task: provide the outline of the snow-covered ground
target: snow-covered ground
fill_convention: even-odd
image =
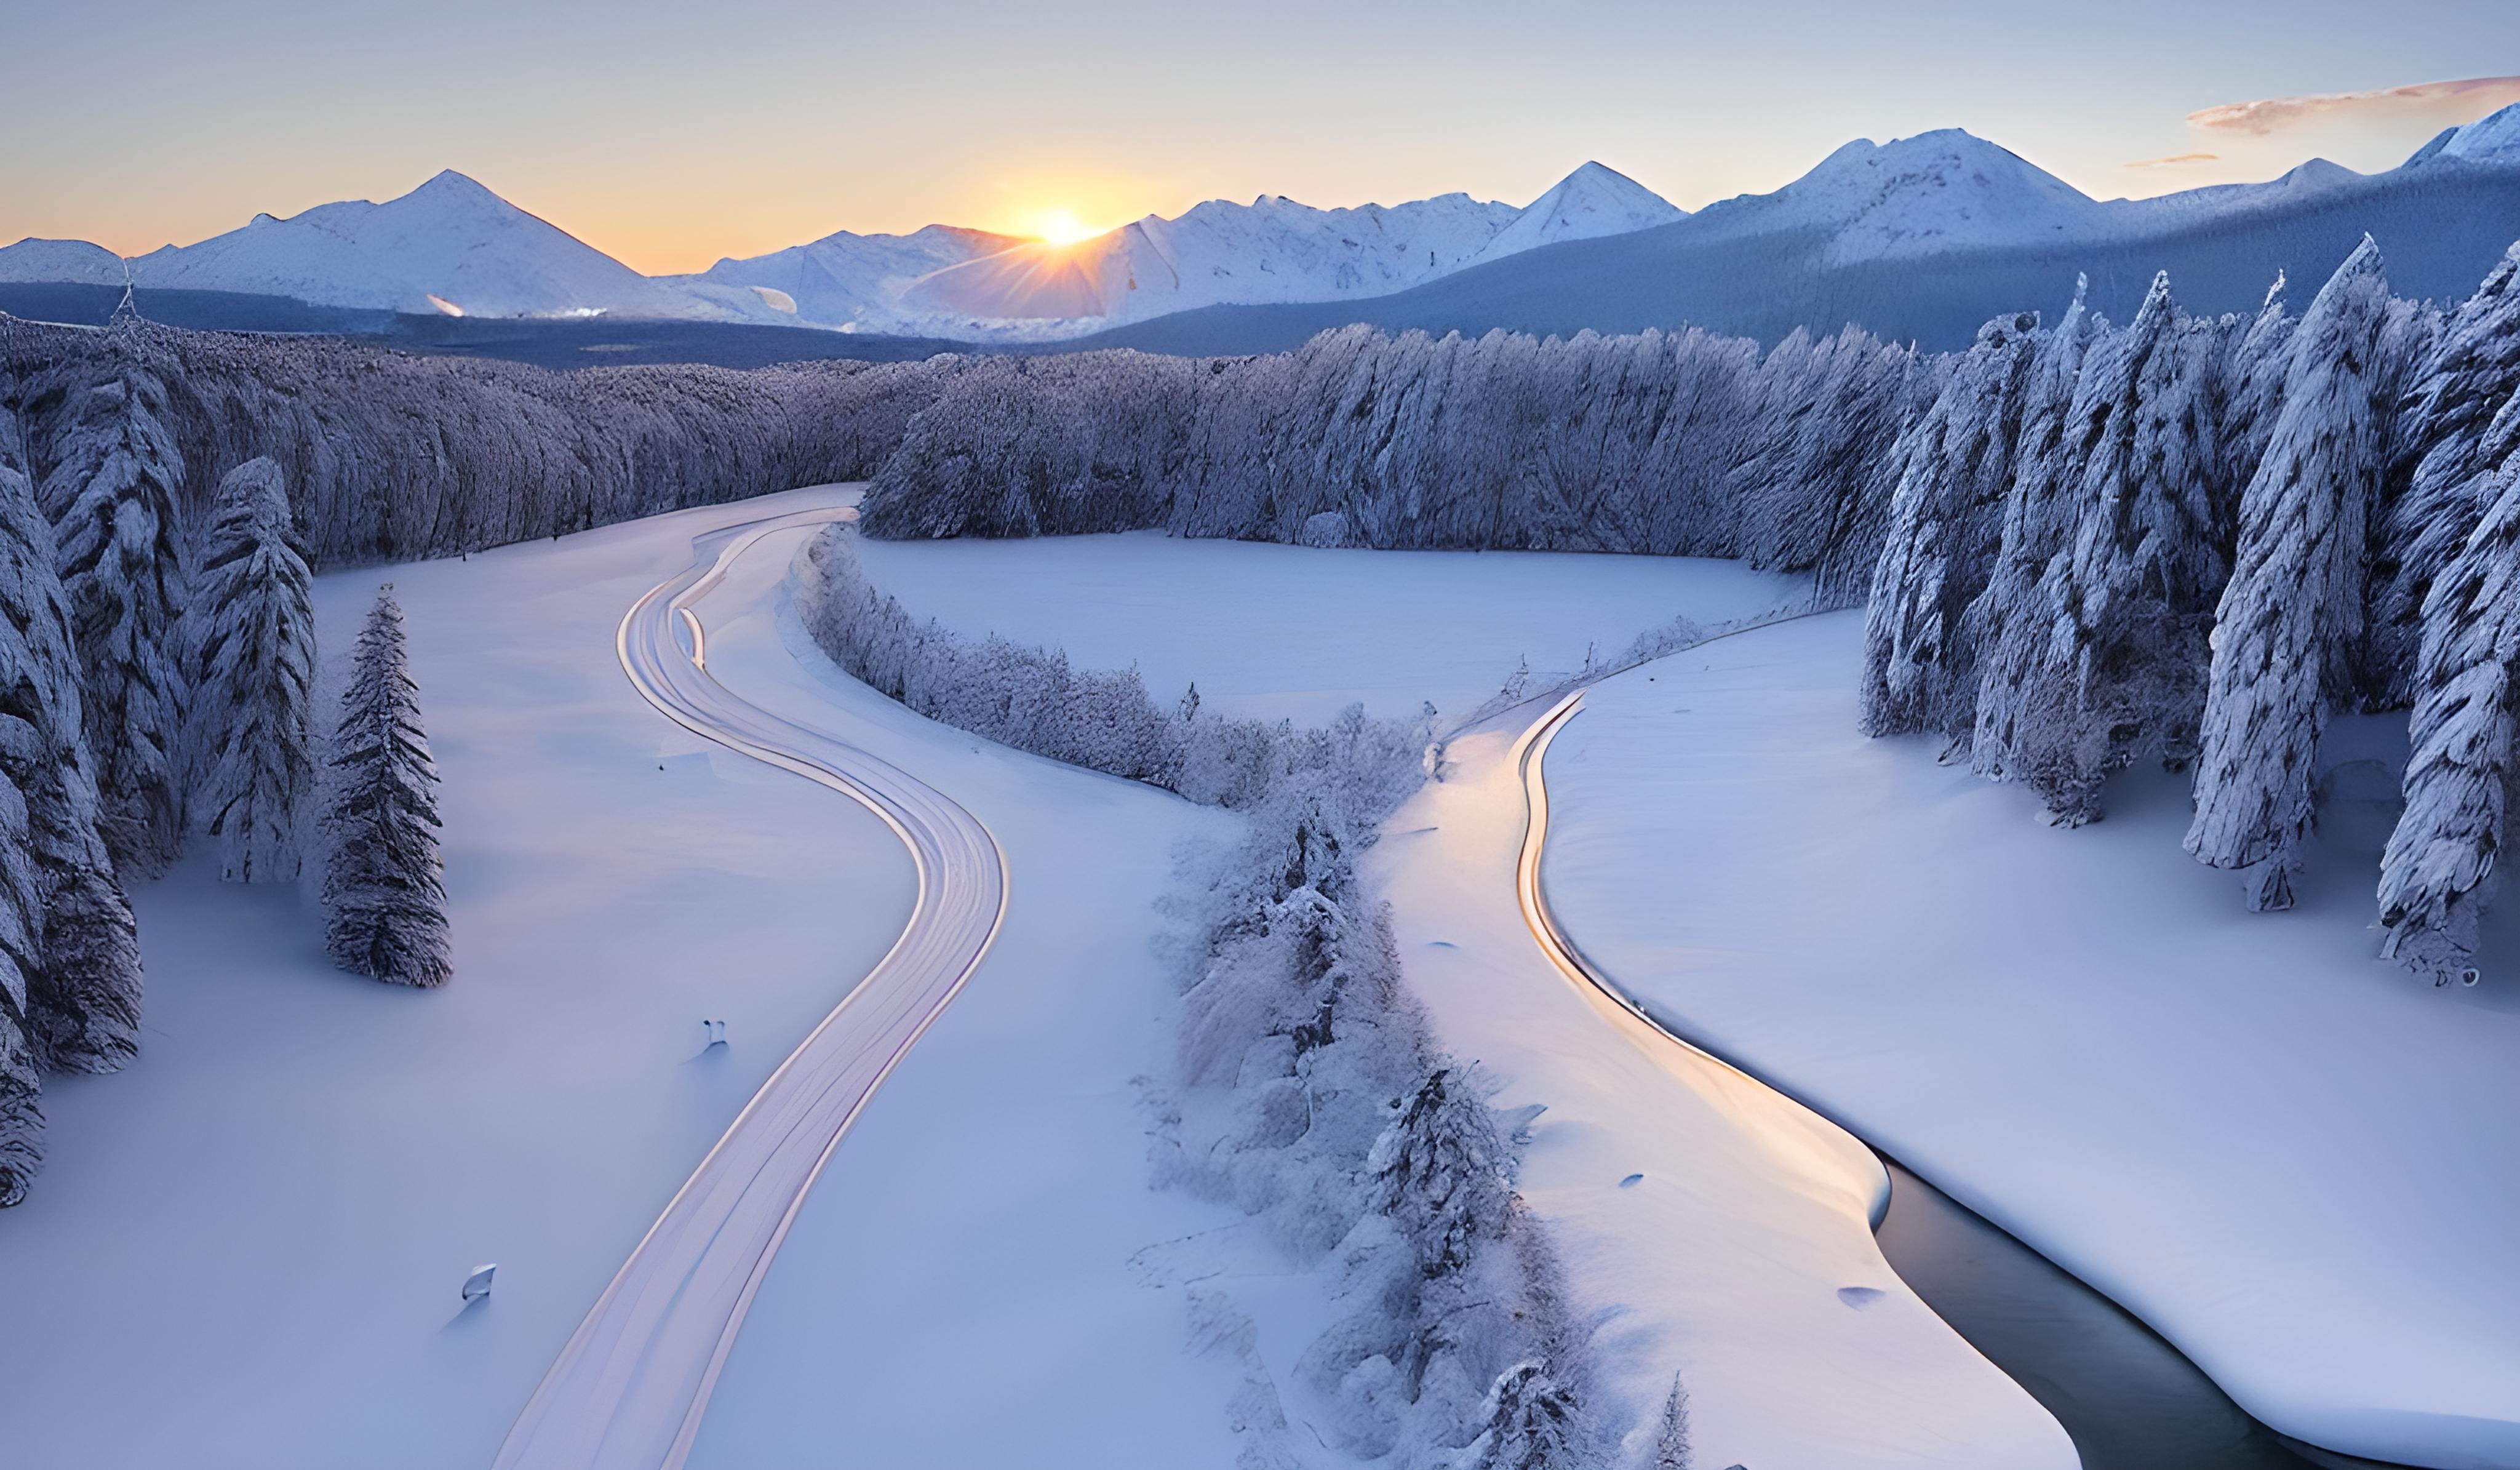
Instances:
[[[10,1283],[0,1368],[8,1464],[253,1467],[487,1465],[518,1409],[606,1281],[754,1087],[893,940],[910,908],[913,873],[895,837],[854,804],[683,734],[638,699],[614,660],[613,630],[632,598],[688,562],[691,535],[789,502],[774,496],[443,562],[329,575],[316,584],[324,649],[344,650],[380,580],[391,580],[409,618],[412,661],[441,771],[457,973],[443,991],[405,991],[341,975],[323,956],[319,917],[292,893],[220,886],[200,858],[135,893],[150,984],[142,1060],[115,1077],[55,1079],[46,1090],[52,1159],[26,1203],[0,1216],[0,1272]],[[463,1274],[486,1261],[502,1268],[489,1302],[459,1311]],[[726,1019],[729,1046],[703,1052],[701,1018]]]
[[[1614,678],[1594,691],[1548,758],[1554,817],[1545,880],[1557,916],[1590,957],[1675,1026],[1807,1098],[2151,1322],[2255,1414],[2282,1432],[2343,1451],[2429,1466],[2520,1466],[2520,1256],[2508,1224],[2520,1211],[2520,1069],[2519,926],[2509,905],[2489,929],[2484,986],[2437,991],[2373,959],[2372,890],[2405,737],[2384,719],[2347,721],[2330,741],[2324,820],[2296,911],[2248,915],[2233,878],[2199,867],[2180,850],[2189,808],[2182,781],[2148,770],[2114,783],[2104,823],[2071,832],[2039,825],[2034,798],[1936,764],[1925,741],[1868,741],[1855,732],[1861,615],[1844,613],[1743,634]]]
[[[1552,1227],[1581,1300],[1620,1306],[1604,1329],[1602,1357],[1621,1392],[1650,1405],[1678,1374],[1689,1389],[1697,1465],[1823,1470],[1932,1466],[1939,1470],[2072,1470],[2080,1461],[2052,1416],[1934,1315],[1884,1263],[1868,1225],[1879,1168],[1853,1138],[1816,1139],[1792,1103],[1613,1016],[1552,969],[1522,923],[1514,868],[1524,833],[1524,794],[1508,749],[1541,705],[1451,745],[1452,771],[1395,815],[1373,859],[1391,899],[1402,961],[1449,1049],[1476,1059],[1505,1083],[1499,1106],[1545,1105],[1525,1160],[1522,1193]]]
[[[1506,1085],[1500,1105],[1547,1104],[1526,1164],[1525,1192],[1552,1224],[1587,1306],[1619,1305],[1604,1339],[1615,1386],[1643,1414],[1681,1372],[1691,1392],[1702,1464],[1840,1470],[1868,1466],[2072,1467],[2075,1453],[2050,1416],[1918,1303],[1882,1262],[1866,1218],[1879,1178],[1859,1147],[1815,1148],[1771,1093],[1737,1087],[1611,1023],[1551,968],[1522,925],[1513,879],[1524,809],[1506,751],[1536,706],[1452,745],[1453,773],[1394,817],[1374,861],[1390,893],[1405,968],[1448,1047],[1483,1062]],[[1062,644],[1080,665],[1141,664],[1158,691],[1194,674],[1203,695],[1243,713],[1316,718],[1350,699],[1395,713],[1425,698],[1462,712],[1495,690],[1497,668],[1528,651],[1536,668],[1578,664],[1588,638],[1620,648],[1636,630],[1682,614],[1709,621],[1791,601],[1801,585],[1718,561],[1545,555],[1330,551],[1135,534],[1003,542],[859,543],[872,578],[912,610],[959,630]],[[1280,1373],[1302,1334],[1264,1319],[1262,1352]],[[804,1396],[819,1380],[792,1355],[772,1369],[787,1396]],[[839,1254],[789,1247],[782,1270]],[[757,1409],[716,1420],[720,1434],[762,1422]],[[767,1360],[749,1335],[737,1359]],[[713,630],[710,667],[730,676]],[[1325,636],[1341,627],[1372,630],[1352,641]]]
[[[1139,666],[1154,699],[1169,706],[1194,680],[1206,705],[1232,714],[1323,722],[1353,701],[1385,717],[1413,716],[1423,700],[1459,719],[1494,694],[1522,658],[1535,670],[1574,670],[1596,643],[1604,661],[1622,652],[1637,634],[1685,614],[1703,622],[1736,619],[1800,601],[1807,581],[1713,560],[1545,553],[1387,552],[1176,538],[1149,531],[1022,540],[858,541],[860,557],[876,586],[956,633],[1062,646],[1078,667]]]

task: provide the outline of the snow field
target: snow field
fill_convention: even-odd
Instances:
[[[1808,581],[1715,560],[1550,553],[1389,552],[1183,538],[1148,531],[1017,540],[889,541],[859,537],[857,553],[877,588],[960,635],[1063,647],[1076,668],[1141,667],[1150,696],[1167,709],[1195,681],[1204,706],[1238,717],[1292,718],[1299,725],[1324,723],[1351,702],[1385,719],[1415,716],[1425,700],[1457,719],[1495,694],[1520,658],[1536,671],[1578,668],[1590,643],[1612,658],[1638,633],[1683,613],[1706,622],[1743,617],[1801,600]]]
[[[150,988],[141,1060],[122,1075],[51,1080],[51,1163],[26,1204],[0,1216],[0,1270],[13,1283],[0,1361],[13,1465],[411,1466],[487,1465],[514,1415],[614,1269],[757,1084],[891,942],[910,910],[913,873],[896,838],[855,804],[685,735],[649,710],[620,674],[612,632],[633,598],[688,562],[692,535],[783,507],[777,496],[439,562],[325,575],[315,590],[324,658],[337,662],[382,579],[409,613],[413,666],[440,771],[456,969],[446,989],[420,993],[338,973],[324,957],[320,917],[295,892],[218,885],[205,851],[135,893]],[[490,1261],[501,1266],[492,1299],[464,1309],[457,1290],[467,1270]],[[729,1045],[703,1051],[701,1018],[725,1019]]]
[[[2249,1411],[2282,1433],[2345,1452],[2427,1466],[2520,1466],[2520,1256],[2505,1227],[2520,1202],[2508,1142],[2520,1114],[2520,1005],[2508,976],[2514,918],[2488,919],[2485,986],[2438,990],[2374,958],[2370,890],[2395,808],[2403,719],[2340,720],[2323,750],[2322,815],[2292,913],[2245,913],[2234,877],[2198,866],[2179,847],[2191,812],[2183,779],[2145,769],[2111,783],[2105,822],[2073,832],[2040,825],[2036,798],[1932,762],[1934,741],[1864,739],[1855,728],[1861,616],[1845,613],[1746,633],[1621,675],[1595,689],[1548,759],[1554,819],[1544,878],[1559,920],[1593,959],[1680,1031],[1746,1063],[1820,1107],[2143,1318],[2186,1353]]]

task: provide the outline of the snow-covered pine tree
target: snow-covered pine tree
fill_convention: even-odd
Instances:
[[[1508,1177],[1508,1154],[1488,1107],[1462,1085],[1467,1080],[1452,1069],[1439,1067],[1426,1076],[1398,1119],[1377,1141],[1367,1166],[1378,1182],[1378,1207],[1395,1221],[1410,1242],[1422,1275],[1430,1279],[1459,1272],[1468,1264],[1481,1238],[1493,1238],[1504,1230],[1512,1198]]]
[[[283,473],[273,460],[257,457],[222,479],[188,614],[186,643],[198,754],[195,810],[217,843],[222,878],[236,882],[291,881],[298,872],[297,812],[310,773],[308,700],[314,654],[310,573],[297,542]]]
[[[2253,910],[2289,907],[2297,846],[2314,823],[2313,791],[2318,742],[2328,715],[2353,696],[2353,655],[2362,625],[2366,519],[2384,448],[2379,351],[2389,301],[2379,252],[2367,236],[2320,291],[2288,344],[2285,397],[2264,457],[2242,497],[2234,570],[2218,607],[2196,786],[2196,813],[2184,845],[2199,860],[2216,867],[2249,869],[2247,893]]]
[[[2181,767],[2193,758],[2215,602],[2228,574],[2234,497],[2222,476],[2219,436],[2221,342],[2214,326],[2176,311],[2166,272],[2159,276],[2127,335],[2125,350],[2104,360],[2104,381],[2092,385],[2092,400],[2107,411],[2087,450],[2081,515],[2065,587],[2067,619],[2077,652],[2075,734],[2065,743],[2077,764],[2077,789],[2094,791],[2108,773],[2148,756]]]
[[[1986,590],[1969,611],[1963,630],[1978,650],[1979,686],[1970,752],[1972,769],[1991,779],[2024,782],[2039,793],[2061,821],[2076,825],[2097,814],[2078,804],[2081,762],[2068,758],[2077,707],[2070,660],[2055,657],[2056,627],[2065,615],[2065,580],[2082,511],[2083,470],[2092,415],[2087,384],[2121,345],[2104,321],[2088,312],[2080,284],[2076,296],[2033,370],[2001,545]]]
[[[1973,720],[1977,670],[1973,648],[1960,629],[1967,609],[1983,590],[2001,538],[2004,502],[2010,488],[2024,388],[2037,353],[2036,314],[2020,314],[1988,322],[1929,411],[1902,437],[1887,534],[1875,569],[1866,618],[1866,661],[1861,689],[1864,730],[1877,736],[1933,728],[1958,740],[1967,737]]]
[[[323,887],[328,949],[340,968],[394,984],[430,988],[444,983],[451,969],[434,789],[438,779],[421,721],[416,685],[408,670],[402,612],[388,588],[382,590],[356,645],[352,674],[328,761],[333,774],[326,811],[327,865]]]
[[[1574,1396],[1553,1376],[1545,1360],[1529,1359],[1511,1365],[1497,1377],[1482,1407],[1483,1431],[1456,1462],[1466,1470],[1574,1470],[1581,1463]]]
[[[40,962],[29,977],[30,1034],[39,1060],[49,1069],[91,1073],[114,1070],[136,1053],[142,999],[142,971],[136,929],[123,890],[99,830],[99,805],[84,730],[80,676],[49,527],[25,480],[0,475],[0,717],[32,732],[32,739],[0,755],[0,770],[23,797],[41,910]]]
[[[32,988],[40,966],[39,942],[42,896],[32,862],[26,804],[12,783],[0,787],[0,1208],[21,1203],[43,1159],[42,1119],[39,1102],[41,1060],[33,1033]],[[0,758],[39,758],[43,744],[37,732],[14,716],[0,716]],[[0,496],[29,497],[24,478],[14,470],[0,466]],[[0,653],[16,652],[13,628],[0,620]]]
[[[2520,711],[2514,672],[2520,672],[2520,447],[2507,447],[2502,462],[2460,492],[2486,503],[2488,510],[2459,552],[2432,580],[2427,597],[2404,787],[2406,807],[2384,852],[2379,893],[2384,953],[2439,983],[2473,966],[2480,914],[2492,896],[2498,853],[2507,833],[2511,784],[2520,771],[2513,743]],[[2512,397],[2497,420],[2512,422],[2508,439],[2520,439],[2520,396]]]
[[[1688,1397],[1685,1382],[1676,1374],[1657,1420],[1653,1455],[1647,1470],[1694,1470]]]
[[[2367,663],[2382,684],[2377,702],[2394,709],[2420,697],[2415,683],[2426,599],[2433,580],[2461,549],[2487,508],[2471,497],[2487,466],[2478,460],[2480,438],[2488,422],[2520,389],[2520,243],[2515,243],[2451,318],[2401,400],[2393,423],[2391,466],[2374,561]]]
[[[82,671],[86,727],[93,742],[101,829],[116,863],[132,875],[155,875],[174,859],[182,838],[181,789],[175,761],[184,695],[175,646],[185,588],[184,547],[177,510],[183,464],[165,423],[168,402],[163,385],[148,366],[127,299],[108,332],[111,373],[71,392],[50,443],[50,468],[41,487],[41,505],[53,525],[60,575]]]

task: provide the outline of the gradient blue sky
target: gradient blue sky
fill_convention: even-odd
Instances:
[[[367,0],[129,0],[110,8],[12,0],[0,95],[0,239],[69,235],[132,253],[340,198],[389,198],[451,166],[644,270],[688,270],[844,229],[901,231],[936,220],[1022,232],[1058,207],[1097,225],[1271,191],[1328,207],[1461,190],[1523,204],[1583,160],[1600,159],[1687,207],[1786,183],[1843,141],[1961,125],[2104,198],[2271,175],[2316,153],[2366,170],[2392,164],[2441,126],[2486,110],[2485,94],[2327,108],[2268,132],[2192,127],[2187,115],[2223,104],[2520,73],[2520,24],[2511,0],[2216,5],[2197,0],[2061,5],[1767,0],[1731,4],[1524,3],[1227,5],[936,3],[873,6],[759,0],[397,4]]]

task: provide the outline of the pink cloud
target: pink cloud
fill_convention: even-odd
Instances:
[[[2221,156],[2208,152],[2193,152],[2154,159],[2129,161],[2122,166],[2131,168],[2172,168],[2191,166],[2219,161]]]
[[[2316,119],[2348,116],[2383,120],[2416,116],[2431,117],[2446,125],[2471,121],[2520,100],[2520,76],[2498,76],[2424,83],[2385,89],[2260,100],[2221,105],[2189,114],[2186,121],[2199,130],[2243,132],[2263,136]]]

